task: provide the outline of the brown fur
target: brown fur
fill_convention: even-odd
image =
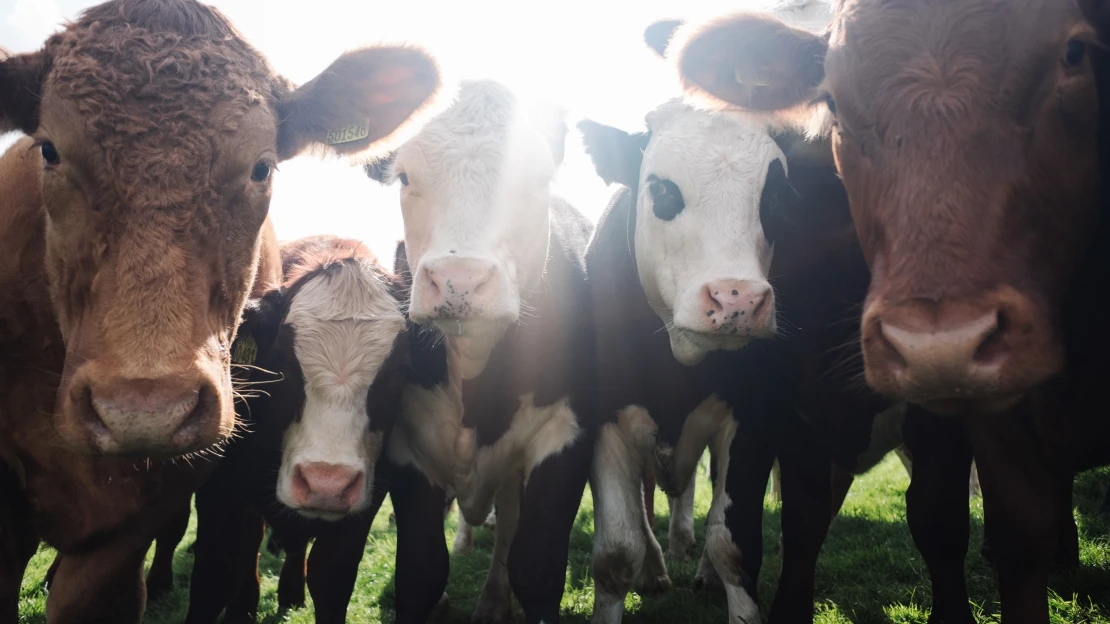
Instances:
[[[438,73],[433,60],[414,48],[367,49],[346,54],[309,87],[293,90],[216,10],[191,0],[114,0],[88,10],[35,53],[12,56],[0,52],[0,129],[19,129],[55,149],[60,161],[51,165],[29,141],[20,142],[0,160],[0,454],[7,501],[13,510],[29,506],[31,518],[1,515],[0,618],[13,610],[28,549],[42,537],[63,554],[47,608],[49,622],[137,620],[143,612],[142,555],[160,530],[177,516],[213,464],[205,459],[160,461],[220,442],[234,427],[229,350],[246,297],[280,284],[280,261],[267,216],[271,179],[251,180],[252,170],[324,142],[329,124],[371,121],[369,137],[333,148],[343,154],[376,146],[439,88]],[[99,419],[91,403],[92,392],[175,388],[183,382],[202,393],[187,431],[160,417],[120,419],[122,437],[106,449],[88,426]]]

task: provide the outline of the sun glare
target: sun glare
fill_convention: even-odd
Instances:
[[[615,189],[607,187],[596,177],[573,124],[585,117],[631,130],[640,129],[645,112],[678,92],[671,72],[642,42],[643,28],[659,19],[717,14],[767,4],[765,0],[673,0],[536,2],[525,0],[366,2],[362,0],[315,0],[309,3],[267,4],[251,0],[208,0],[231,19],[250,42],[267,55],[276,69],[299,84],[311,78],[345,50],[377,42],[404,42],[422,46],[435,54],[449,80],[484,78],[499,80],[527,99],[550,101],[567,108],[569,127],[565,163],[558,176],[556,190],[595,221]],[[280,239],[291,239],[313,234],[331,233],[363,240],[384,260],[392,257],[394,244],[402,235],[397,187],[381,187],[343,159],[308,156],[280,164],[270,211]],[[70,19],[97,0],[0,0],[0,43],[13,52],[31,51],[57,28],[57,15]],[[14,139],[0,136],[0,150]]]

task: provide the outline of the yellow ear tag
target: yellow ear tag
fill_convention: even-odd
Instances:
[[[256,359],[258,349],[257,344],[253,337],[248,334],[236,340],[233,348],[232,361],[237,364],[246,365],[253,365]]]
[[[339,129],[328,132],[325,141],[329,145],[334,145],[352,142],[365,139],[369,136],[369,119],[362,123],[355,123]]]

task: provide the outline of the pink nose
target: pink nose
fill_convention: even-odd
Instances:
[[[183,378],[153,379],[115,379],[75,389],[78,394],[87,393],[84,423],[87,434],[101,452],[109,454],[144,454],[156,451],[169,453],[186,452],[201,445],[204,439],[211,437],[211,429],[217,426],[219,412],[214,389],[202,382]]]
[[[290,490],[293,502],[300,508],[321,511],[344,513],[349,511],[360,503],[363,496],[364,475],[362,471],[345,466],[323,462],[312,462],[296,465],[293,470]]]
[[[757,330],[766,326],[773,319],[774,297],[770,284],[748,280],[725,279],[707,283],[702,289],[702,306],[709,324],[714,331],[731,333],[734,328],[741,327],[752,330]]]
[[[461,318],[479,315],[498,296],[500,287],[499,271],[493,262],[474,258],[458,258],[453,257],[424,264],[419,272],[418,283],[423,298],[422,307],[433,312],[436,317]]]

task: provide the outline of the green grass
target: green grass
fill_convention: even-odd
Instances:
[[[830,530],[817,570],[816,623],[926,623],[929,611],[930,593],[923,563],[905,526],[904,495],[909,478],[893,455],[854,485],[842,512]],[[1081,571],[1053,579],[1050,594],[1054,623],[1081,624],[1110,621],[1110,521],[1095,515],[1110,471],[1104,470],[1080,475],[1076,485],[1076,514],[1081,540]],[[376,520],[368,542],[348,615],[349,623],[393,622],[392,567],[396,533],[389,520],[391,509],[388,499]],[[697,563],[668,562],[675,589],[668,595],[653,597],[628,596],[625,622],[675,622],[719,624],[728,620],[723,593],[695,594],[691,589]],[[589,574],[593,519],[591,499],[587,491],[574,528],[563,608],[565,622],[588,622],[594,594]],[[452,597],[450,622],[466,623],[478,599],[493,546],[492,531],[476,528],[474,553],[453,558],[447,593]],[[977,556],[982,536],[982,508],[980,500],[972,501],[972,545],[966,567],[971,595],[982,622],[999,622],[993,570]],[[181,622],[184,616],[192,557],[184,551],[193,540],[195,526],[191,526],[175,557],[177,588],[172,596],[149,606],[146,621],[152,624]],[[44,548],[32,561],[22,587],[20,622],[44,623],[45,593],[41,584],[53,554]],[[769,501],[765,507],[764,539],[765,557],[760,582],[760,604],[770,604],[779,570],[779,510]],[[266,553],[262,554],[263,590],[259,622],[313,623],[311,608],[279,615],[275,595],[280,561]],[[699,554],[703,541],[701,521],[710,504],[710,489],[703,469],[700,473],[695,506]],[[656,534],[665,550],[668,518],[665,496],[656,492]],[[453,513],[445,528],[449,545],[457,522]]]

